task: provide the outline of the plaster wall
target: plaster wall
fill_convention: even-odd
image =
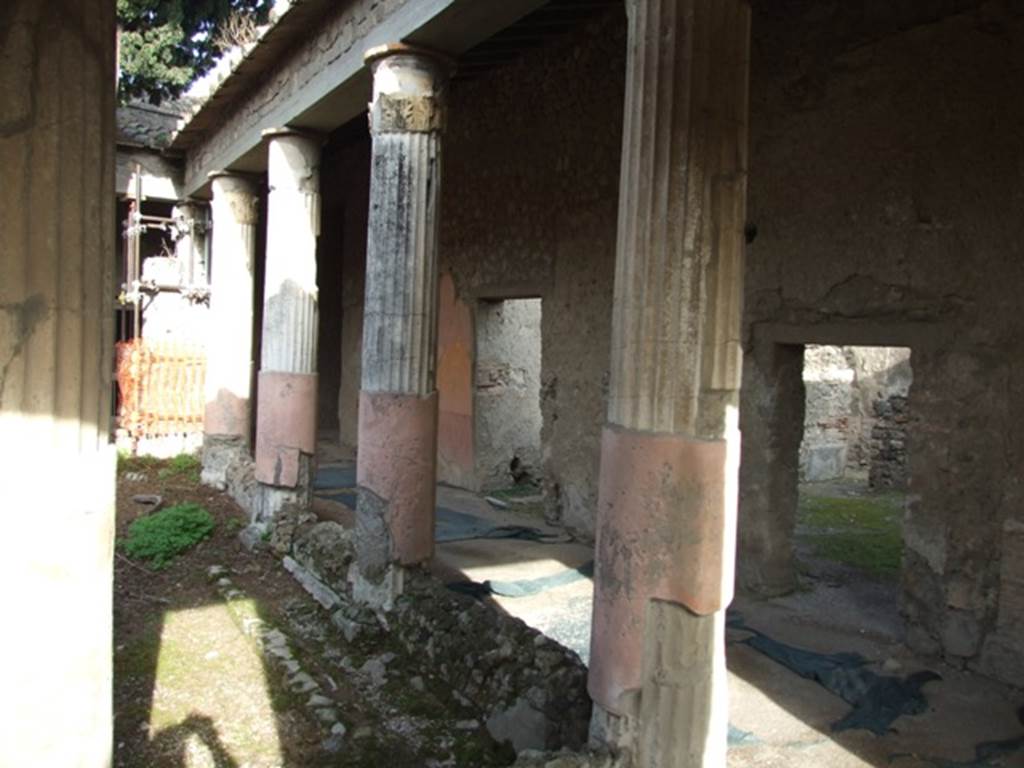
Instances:
[[[341,260],[340,293],[340,316],[325,314],[324,323],[340,324],[340,369],[336,394],[339,446],[349,455],[355,457],[358,433],[358,408],[361,379],[361,351],[368,219],[370,142],[365,120],[359,120],[355,137],[348,140],[337,152],[325,157],[322,170],[324,205],[326,209],[340,211],[340,217],[322,221],[322,238],[339,238],[340,252],[333,257]],[[323,345],[324,355],[337,351]],[[334,203],[336,196],[342,198],[339,206]],[[331,229],[335,234],[326,234]]]
[[[140,178],[143,197],[150,200],[178,201],[183,198],[182,169],[178,163],[150,150],[119,146],[116,155],[116,191],[118,195],[134,195],[137,182]]]
[[[321,180],[321,207],[320,230],[316,248],[318,299],[318,353],[317,362],[318,382],[317,421],[318,433],[323,436],[338,434],[339,424],[338,398],[342,373],[340,350],[343,324],[339,320],[343,311],[344,274],[343,252],[347,228],[345,218],[345,194],[326,194],[327,187],[342,187],[338,174],[343,172],[343,160],[338,157],[340,150],[329,141],[323,149],[320,168]]]
[[[1024,9],[1010,2],[806,3],[789,0],[756,6],[752,76],[753,133],[750,215],[746,297],[740,576],[745,586],[763,591],[784,562],[791,522],[781,504],[795,484],[795,465],[775,461],[794,446],[780,413],[794,406],[789,350],[804,343],[881,344],[911,347],[915,380],[909,411],[911,494],[905,521],[904,590],[909,642],[921,651],[943,654],[1017,683],[1024,681],[1023,605],[1019,599],[1019,550],[1012,532],[1021,530],[1023,434],[1014,428],[1024,411],[1018,287],[1024,274],[1024,183],[1023,101],[1018,97],[1024,68]]]
[[[456,486],[476,490],[481,487],[476,465],[475,420],[475,401],[473,389],[474,331],[473,307],[456,297],[454,282],[450,273],[443,273],[439,282],[437,382],[439,398],[438,445],[438,475],[440,480]]]
[[[445,173],[442,187],[441,266],[453,276],[456,299],[470,305],[481,299],[540,297],[543,303],[541,381],[542,443],[541,464],[549,516],[588,538],[594,532],[601,429],[605,420],[622,117],[626,22],[623,8],[614,9],[526,54],[507,66],[451,86],[448,129],[445,140]]]
[[[540,299],[480,301],[477,311],[475,398],[477,473],[481,487],[485,489],[505,488],[522,479],[539,478],[541,459],[541,440],[542,416],[540,406],[541,325],[542,309]]]

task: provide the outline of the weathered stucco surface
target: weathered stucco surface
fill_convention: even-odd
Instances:
[[[456,297],[454,282],[449,272],[441,275],[439,283],[437,377],[439,400],[438,451],[438,480],[457,486],[477,490],[480,486],[476,470],[474,424],[475,420],[473,386],[474,326],[472,307]]]
[[[370,144],[364,121],[360,120],[362,131],[354,141],[350,141],[336,151],[324,156],[324,210],[341,210],[341,216],[323,220],[321,242],[326,235],[333,242],[340,241],[340,253],[330,254],[324,258],[340,258],[342,265],[340,281],[340,317],[335,315],[330,322],[340,323],[340,379],[337,393],[339,444],[354,456],[357,443],[359,394],[361,378],[361,345],[363,330],[363,308],[365,277],[369,188],[369,168]],[[323,349],[323,354],[337,354],[336,349]],[[330,183],[331,178],[343,183]]]
[[[451,86],[441,226],[441,267],[452,272],[458,296],[465,301],[532,296],[543,300],[541,387],[543,470],[550,514],[583,535],[593,535],[601,431],[605,414],[624,78],[625,16],[621,9],[614,10],[505,67],[471,80],[454,82]]]
[[[910,642],[919,649],[970,661],[991,674],[1024,681],[1024,607],[1017,564],[1023,490],[1019,477],[1024,441],[1010,429],[1024,417],[1019,299],[1024,233],[1022,173],[1024,106],[1017,95],[1024,67],[1024,20],[1018,5],[961,1],[893,4],[782,1],[756,4],[753,31],[751,167],[745,314],[740,578],[748,590],[781,591],[792,585],[791,539],[803,418],[802,351],[805,344],[880,345],[911,348],[914,380],[908,419],[912,500],[906,518],[905,590]],[[542,345],[543,470],[552,515],[586,536],[593,533],[601,430],[605,417],[625,53],[625,15],[618,8],[508,65],[451,85],[441,220],[441,271],[451,275],[453,292],[440,304],[444,329],[446,304],[465,313],[483,299],[535,296],[543,298]],[[355,434],[368,151],[365,139],[346,150],[355,160],[344,172],[345,215],[340,416],[343,442]],[[447,373],[467,377],[474,367],[462,363]],[[442,332],[439,359],[443,373],[447,341]],[[465,323],[452,338],[466,345]],[[463,441],[465,464],[473,449]]]
[[[757,237],[748,249],[745,381],[741,572],[748,587],[761,587],[773,566],[764,553],[784,556],[788,512],[763,478],[795,469],[782,454],[796,448],[781,412],[789,407],[786,394],[770,389],[785,378],[785,343],[893,344],[912,348],[914,377],[909,416],[911,499],[905,522],[904,589],[910,643],[916,648],[978,663],[984,670],[1023,682],[1021,616],[1019,574],[1003,560],[1013,553],[1013,538],[1004,533],[1020,525],[1022,438],[1016,426],[1024,410],[1019,301],[1024,233],[1022,172],[1024,104],[1018,96],[1024,64],[1024,11],[1013,3],[784,3],[758,5],[752,80],[754,134],[749,217]]]
[[[7,0],[0,5],[0,254],[0,503],[8,545],[0,569],[4,592],[4,633],[0,645],[1,764],[106,768],[112,758],[112,603],[115,453],[108,440],[113,329],[114,187],[114,3],[107,0],[36,2],[32,0]]]
[[[541,328],[541,299],[521,299],[501,301],[482,301],[477,306],[475,399],[477,475],[484,489],[502,488],[533,478],[539,479],[541,463],[541,439],[542,416],[540,406]]]

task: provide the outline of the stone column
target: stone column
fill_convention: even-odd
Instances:
[[[373,135],[358,440],[358,501],[356,550],[360,576],[357,586],[366,601],[385,606],[401,589],[402,566],[423,562],[433,554],[438,400],[435,388],[437,305],[437,231],[444,88],[450,68],[449,62],[430,52],[404,45],[390,45],[370,50],[365,58],[373,73],[373,99],[369,111]]]
[[[0,7],[0,223],[0,511],[7,546],[0,563],[5,629],[0,640],[0,765],[106,768],[112,764],[112,591],[115,521],[115,450],[110,443],[115,233],[115,4],[110,0],[5,0]]]
[[[190,199],[176,204],[171,215],[175,219],[178,234],[175,244],[175,255],[180,265],[182,279],[189,286],[205,283],[207,279],[201,263],[205,240],[205,231],[202,223],[203,207],[201,203]]]
[[[594,736],[629,746],[641,766],[724,766],[727,724],[724,613],[732,597],[739,442],[738,401],[741,372],[740,334],[747,162],[749,7],[743,0],[630,0],[626,95],[620,191],[608,423],[603,435],[596,552],[595,598],[589,689],[596,704]]]
[[[212,198],[211,287],[208,335],[205,341],[207,360],[202,481],[219,488],[225,488],[229,468],[248,459],[251,420],[252,338],[254,299],[253,265],[258,205],[255,183],[249,177],[224,172],[211,174]]]
[[[320,224],[319,168],[321,149],[320,137],[289,129],[275,129],[263,132],[268,141],[268,177],[267,234],[261,364],[258,380],[258,393],[255,477],[262,485],[262,500],[256,516],[267,520],[287,502],[309,507],[316,436],[317,373],[317,288],[316,245]]]

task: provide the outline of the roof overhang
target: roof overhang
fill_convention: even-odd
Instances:
[[[364,35],[335,57],[325,56],[322,65],[297,88],[273,90],[276,72],[310,54],[308,47],[314,43],[310,31],[332,23],[370,0],[298,0],[266,33],[173,139],[171,149],[186,153],[184,195],[206,195],[208,174],[218,170],[263,171],[266,163],[262,132],[269,127],[286,126],[329,132],[364,112],[370,96],[370,77],[362,59],[366,49],[399,41],[425,46],[457,57],[541,6],[547,0],[503,0],[499,3],[476,0],[409,0],[386,17],[365,29]]]

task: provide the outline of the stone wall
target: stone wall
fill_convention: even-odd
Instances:
[[[475,395],[477,476],[482,489],[499,489],[540,476],[542,415],[540,407],[541,325],[541,301],[537,299],[480,302],[477,309]]]
[[[800,477],[803,482],[846,481],[895,488],[906,487],[906,402],[912,377],[910,366],[910,350],[905,348],[807,345],[804,355],[803,383],[806,395],[803,438],[800,448]]]
[[[876,400],[873,404],[874,423],[871,428],[869,486],[874,489],[894,488],[899,489],[907,487],[908,483],[907,425],[909,410],[908,397],[897,394],[893,394],[887,398]]]
[[[306,523],[286,515],[277,516],[270,546],[284,558],[284,565],[315,598],[332,613],[332,620],[350,638],[386,631],[419,663],[432,667],[447,682],[456,699],[474,710],[494,739],[510,742],[516,750],[579,748],[586,742],[592,705],[586,691],[586,669],[577,655],[501,610],[495,605],[449,590],[433,576],[413,569],[406,573],[405,591],[387,614],[377,615],[353,599],[348,570],[353,566],[353,532],[333,522]]]
[[[909,404],[911,497],[905,521],[904,588],[909,643],[919,650],[974,664],[987,672],[1023,683],[1024,640],[1008,628],[1019,627],[1021,604],[1013,598],[1017,575],[1005,531],[1021,525],[1023,434],[1017,429],[1024,407],[1018,286],[1024,274],[1024,216],[1019,158],[1024,156],[1024,105],[1018,91],[1024,64],[1024,8],[1004,2],[807,3],[788,0],[756,5],[752,75],[753,138],[746,304],[740,575],[748,589],[782,588],[777,575],[791,571],[792,490],[797,474],[779,458],[796,447],[779,414],[799,387],[787,362],[791,348],[810,343],[907,345],[913,351],[914,385]]]

